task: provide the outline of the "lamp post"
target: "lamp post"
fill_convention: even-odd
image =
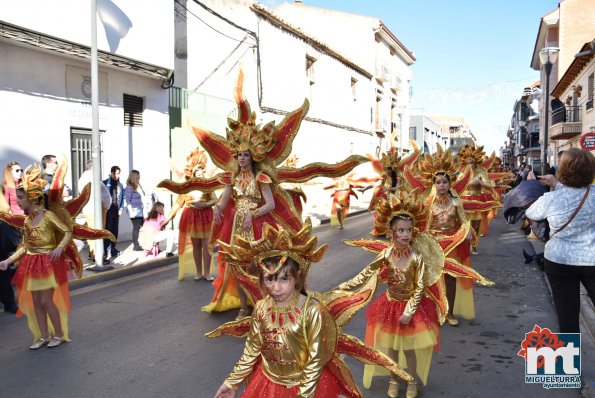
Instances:
[[[559,50],[557,47],[545,47],[539,51],[540,62],[545,67],[546,81],[545,113],[544,128],[544,147],[542,157],[542,163],[541,168],[542,174],[546,174],[546,166],[548,155],[548,140],[549,118],[549,110],[550,106],[549,102],[550,88],[550,76],[553,65],[557,61]]]

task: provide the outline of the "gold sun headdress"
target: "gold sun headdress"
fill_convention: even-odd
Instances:
[[[477,147],[473,144],[468,144],[461,147],[457,158],[459,162],[460,167],[462,168],[466,166],[471,159],[474,164],[481,164],[484,160],[486,155],[483,149],[483,146],[477,146]]]
[[[317,236],[311,236],[312,225],[308,218],[301,229],[296,234],[284,229],[278,230],[266,223],[263,228],[262,239],[251,242],[236,235],[234,245],[229,245],[219,241],[224,261],[237,264],[255,263],[267,274],[276,274],[289,257],[298,263],[302,274],[306,277],[312,262],[319,262],[328,248],[327,244],[317,247]],[[262,261],[272,257],[278,257],[282,258],[272,269]]]
[[[275,129],[275,122],[270,122],[261,128],[256,123],[256,116],[255,112],[251,111],[249,103],[243,96],[243,70],[240,69],[235,95],[238,106],[238,116],[237,121],[228,117],[228,128],[226,129],[227,139],[229,143],[230,150],[233,157],[237,157],[239,152],[250,151],[253,161],[258,162],[265,160],[266,155],[273,147],[275,142],[273,133]]]
[[[41,178],[42,172],[40,167],[36,162],[32,166],[28,166],[23,173],[22,178],[22,186],[26,193],[29,200],[36,200],[39,198],[44,196],[43,192],[48,183],[45,179]]]
[[[197,147],[186,157],[187,163],[184,169],[184,175],[190,178],[194,177],[194,173],[198,168],[203,170],[206,168],[207,160],[207,156],[204,150]]]
[[[398,191],[387,199],[381,199],[377,206],[377,216],[375,222],[375,228],[379,235],[387,235],[390,230],[390,223],[393,218],[400,215],[410,216],[416,225],[426,220],[428,213],[423,201],[418,195],[417,188],[409,192],[402,190]]]
[[[418,181],[426,188],[432,186],[436,175],[444,173],[450,177],[450,181],[454,182],[457,178],[456,174],[457,170],[453,156],[451,152],[447,150],[445,151],[438,143],[437,150],[434,154],[425,154],[419,163],[418,170],[419,176]]]
[[[381,154],[380,163],[384,170],[391,170],[399,173],[399,168],[403,160],[398,154],[397,148],[393,147],[386,152]]]

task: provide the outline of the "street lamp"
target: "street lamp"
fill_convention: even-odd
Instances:
[[[548,140],[549,118],[549,110],[550,106],[549,102],[550,88],[550,76],[553,64],[557,61],[559,50],[557,47],[545,47],[539,51],[539,56],[541,64],[544,66],[546,75],[546,86],[545,109],[544,134],[544,146],[541,169],[543,175],[544,173],[545,175],[548,152]]]

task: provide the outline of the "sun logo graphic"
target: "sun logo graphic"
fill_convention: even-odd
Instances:
[[[581,388],[581,337],[580,333],[553,333],[548,329],[535,325],[532,331],[525,334],[525,338],[521,344],[521,349],[517,354],[525,359],[525,383],[542,383],[544,388]]]

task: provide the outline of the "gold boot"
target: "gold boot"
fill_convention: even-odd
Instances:
[[[413,398],[417,397],[418,394],[417,383],[416,381],[408,381],[407,386],[406,394],[406,398]]]
[[[392,379],[389,383],[388,391],[387,392],[387,396],[390,398],[396,398],[398,397],[398,393],[399,385],[398,381],[393,381]]]

